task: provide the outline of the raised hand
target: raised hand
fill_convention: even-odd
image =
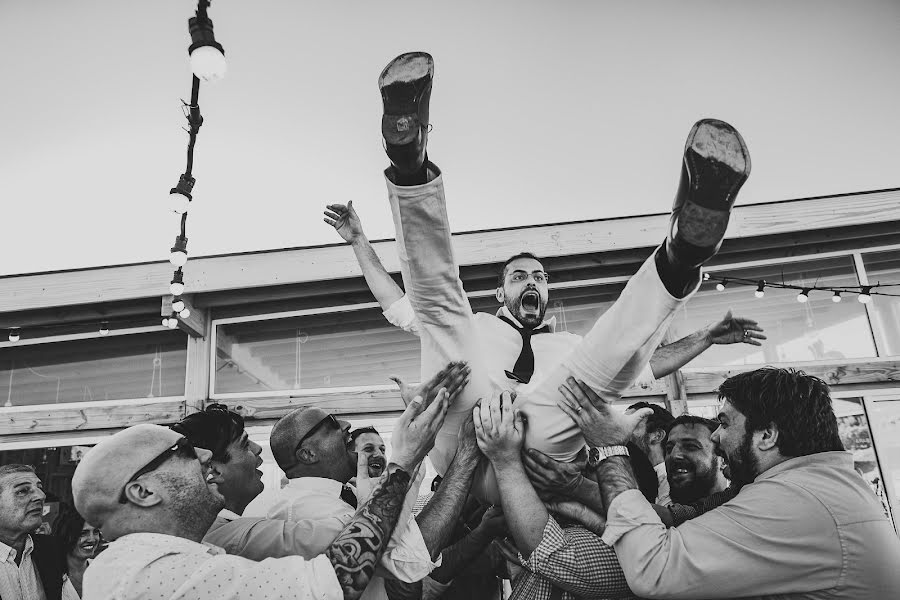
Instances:
[[[724,344],[745,343],[750,345],[761,346],[760,340],[768,339],[762,332],[764,331],[755,320],[733,316],[730,309],[721,320],[709,326],[707,335],[711,344]]]
[[[583,471],[586,463],[586,456],[577,461],[568,463],[557,461],[535,449],[528,449],[523,454],[523,462],[528,476],[536,490],[544,493],[569,497],[573,495],[584,479]]]
[[[411,473],[433,446],[435,438],[444,421],[449,405],[447,390],[441,387],[430,406],[424,407],[424,403],[421,397],[414,398],[396,423],[392,437],[393,455],[391,462],[396,464],[406,471]]]
[[[324,222],[332,226],[345,241],[351,244],[362,236],[363,232],[361,222],[354,208],[352,200],[346,205],[340,204],[331,204],[326,206]]]
[[[488,402],[482,401],[473,408],[473,417],[478,445],[482,452],[496,467],[515,463],[521,461],[520,454],[524,439],[525,425],[523,417],[519,411],[514,409],[515,392],[503,391],[500,395],[495,394]]]
[[[627,414],[614,410],[611,403],[602,398],[588,386],[581,381],[568,377],[565,384],[558,388],[563,397],[556,404],[579,426],[588,445],[595,446],[624,445],[630,438],[635,429],[653,413],[652,409],[643,408]]]
[[[408,406],[414,397],[420,397],[424,399],[426,408],[434,399],[439,389],[446,388],[451,404],[468,383],[471,370],[465,361],[453,361],[435,374],[432,378],[416,387],[412,387],[397,376],[388,377],[398,385],[404,405]]]
[[[602,516],[581,503],[575,501],[565,500],[546,504],[547,510],[556,517],[561,517],[571,521],[575,521],[597,535],[602,536],[605,530],[606,523],[606,519]]]

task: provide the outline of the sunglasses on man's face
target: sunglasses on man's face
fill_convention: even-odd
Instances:
[[[125,489],[130,483],[135,481],[142,476],[157,469],[170,459],[176,456],[186,459],[194,460],[198,459],[196,451],[187,438],[182,437],[171,447],[165,450],[130,477],[123,488],[119,499],[119,503],[126,504],[127,500],[125,493]]]
[[[340,430],[341,426],[337,419],[332,415],[329,414],[319,422],[304,435],[301,438],[295,447],[295,453],[299,450],[303,443],[305,441],[311,437],[321,429],[324,428],[335,430]]]

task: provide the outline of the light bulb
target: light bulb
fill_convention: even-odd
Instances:
[[[871,301],[871,297],[869,293],[871,289],[871,286],[862,286],[861,291],[858,297],[858,300],[860,303],[867,304]]]
[[[168,317],[163,317],[161,322],[163,327],[167,327],[168,329],[170,320]]]
[[[833,296],[832,298],[832,302],[837,303],[841,302],[842,299],[839,291],[835,291]]]
[[[168,321],[167,325],[169,329],[176,329],[178,326],[178,320],[174,315],[168,319]]]
[[[758,298],[763,298],[765,294],[764,287],[765,289],[765,283],[763,280],[759,280],[757,289],[755,292],[755,297]]]
[[[754,293],[755,297],[758,298],[762,298],[765,296],[765,292],[762,290],[756,290]]]
[[[102,336],[107,336],[109,333],[109,328],[108,323],[105,322],[101,324],[101,326],[98,333]]]
[[[8,338],[10,342],[14,343],[20,341],[20,337],[19,328],[10,329]]]
[[[173,312],[177,312],[179,313],[185,309],[185,304],[183,300],[179,299],[176,299],[172,304],[172,308]]]
[[[180,268],[174,272],[173,277],[170,283],[170,293],[174,296],[180,296],[184,291],[185,287],[183,281],[183,272]]]
[[[708,272],[704,272],[703,275],[703,281],[707,281],[710,279],[710,275]]]
[[[188,211],[190,201],[190,197],[185,195],[174,188],[169,195],[170,206],[173,212],[177,214],[182,214]]]
[[[227,69],[227,65],[224,54],[220,49],[213,46],[205,45],[197,48],[190,52],[190,67],[195,76],[205,82],[213,82],[221,79],[225,76]]]
[[[177,236],[174,244],[170,251],[170,255],[169,259],[170,263],[177,267],[182,267],[186,264],[188,256],[187,255],[187,237],[180,235]]]
[[[808,295],[811,290],[809,289],[804,288],[798,295],[797,297],[797,301],[801,303],[806,303],[808,300]]]
[[[726,286],[726,282],[725,281],[721,281],[716,284],[716,290],[722,292],[720,291],[724,291]]]
[[[190,315],[191,313],[189,309],[187,308],[183,308],[179,313],[179,317],[183,319],[187,319]]]

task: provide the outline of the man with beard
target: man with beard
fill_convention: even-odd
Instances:
[[[221,549],[199,543],[226,502],[212,479],[210,469],[211,451],[193,448],[186,438],[170,429],[154,425],[136,425],[105,439],[86,454],[73,475],[72,488],[76,509],[90,522],[99,526],[112,543],[85,571],[84,597],[123,600],[136,598],[220,600],[283,598],[318,598],[355,600],[360,597],[397,522],[404,495],[408,492],[412,474],[430,447],[441,419],[437,411],[409,411],[402,416],[404,436],[395,441],[396,455],[387,477],[325,553],[308,561],[296,556],[254,562],[241,557],[224,555]]]
[[[722,472],[721,458],[716,452],[710,436],[718,427],[718,423],[698,416],[684,414],[678,417],[671,423],[665,441],[665,464],[672,503],[680,504],[691,504],[714,493],[725,490],[728,484]]]
[[[384,470],[387,460],[385,442],[377,430],[372,426],[365,426],[350,432],[351,445],[354,452],[365,455],[367,463],[369,477],[376,480]]]
[[[558,387],[570,373],[587,382],[595,390],[618,396],[638,378],[661,340],[675,312],[684,305],[700,283],[700,268],[720,247],[737,194],[750,172],[749,152],[741,136],[728,124],[711,118],[697,122],[690,131],[682,159],[681,182],[674,202],[667,239],[634,275],[617,300],[584,338],[563,332],[537,335],[554,329],[554,319],[544,320],[548,297],[548,278],[542,263],[529,253],[518,254],[504,263],[496,295],[503,305],[496,315],[473,314],[454,258],[440,169],[426,156],[434,62],[426,52],[411,52],[393,59],[382,72],[378,82],[383,102],[382,135],[391,165],[384,171],[394,220],[403,281],[421,336],[421,371],[426,374],[450,360],[466,359],[472,369],[471,383],[450,411],[430,457],[439,473],[443,473],[455,449],[458,429],[479,398],[489,398],[497,391],[515,386],[523,413],[532,424],[525,443],[558,460],[573,460],[585,443],[579,431],[557,406]],[[494,503],[500,499],[492,470],[485,469],[473,484],[473,492]],[[734,323],[741,339],[753,337],[754,330]],[[325,220],[336,226],[339,215],[333,211]]]
[[[604,541],[613,546],[631,589],[642,598],[717,598],[764,597],[845,600],[864,598],[892,598],[900,596],[900,541],[867,483],[854,471],[852,454],[843,450],[827,384],[819,379],[794,370],[768,367],[730,377],[719,388],[719,426],[710,438],[717,451],[726,455],[734,482],[743,486],[732,500],[680,526],[667,529],[636,488],[629,462],[604,450],[628,440],[639,420],[635,415],[621,415],[587,386],[573,380],[564,391],[563,409],[577,422],[589,444],[608,457],[596,463],[595,471],[608,512]]]
[[[58,538],[32,533],[41,525],[45,498],[42,483],[31,466],[18,464],[0,465],[0,558],[0,598],[7,600],[30,600],[35,599],[60,600],[65,570],[65,553]]]

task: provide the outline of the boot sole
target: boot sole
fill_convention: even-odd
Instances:
[[[433,58],[426,52],[412,52],[403,54],[394,59],[384,68],[379,77],[378,84],[382,94],[383,105],[382,136],[388,144],[399,146],[416,141],[421,125],[418,114],[417,99],[421,93],[423,80],[433,78],[434,68]]]
[[[739,190],[749,176],[751,165],[749,151],[742,137],[731,125],[719,120],[707,119],[697,122],[689,135],[684,154],[690,180],[690,198],[683,207],[677,223],[679,234],[684,241],[699,248],[719,245],[727,228],[731,210]]]

